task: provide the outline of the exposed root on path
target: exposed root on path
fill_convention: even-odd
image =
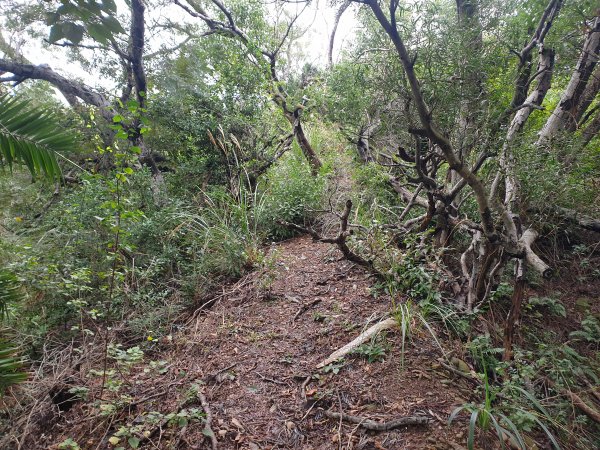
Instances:
[[[368,430],[375,431],[388,431],[406,426],[421,425],[426,425],[432,422],[431,418],[424,416],[408,416],[384,422],[378,422],[365,418],[344,413],[339,413],[331,411],[323,411],[323,414],[330,419],[338,420],[340,419],[346,422],[356,424]]]

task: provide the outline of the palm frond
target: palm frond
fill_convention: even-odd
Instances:
[[[15,302],[21,298],[18,282],[15,276],[6,270],[0,269],[0,320],[7,316],[8,304]]]
[[[22,360],[16,354],[16,349],[7,341],[1,338],[4,331],[0,330],[0,398],[7,387],[22,382],[27,378],[27,374],[22,371]],[[20,299],[21,295],[17,278],[6,270],[0,268],[0,320],[7,315],[7,310],[9,302],[14,302]]]
[[[63,152],[73,149],[74,139],[72,134],[60,128],[56,118],[51,112],[38,108],[31,107],[30,102],[24,99],[3,94],[0,98],[0,163],[5,164],[12,170],[14,163],[24,164],[33,175],[42,174],[52,179],[60,179],[61,171],[56,159],[56,152]]]
[[[22,371],[22,359],[16,355],[16,349],[12,348],[8,342],[0,340],[0,398],[8,387],[22,382],[27,379],[27,373]]]

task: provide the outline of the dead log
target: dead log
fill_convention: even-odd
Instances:
[[[389,318],[370,327],[370,328],[363,332],[356,338],[352,341],[336,351],[316,366],[317,368],[321,368],[329,364],[346,355],[367,341],[380,332],[397,326],[398,322],[394,318]]]
[[[426,425],[432,422],[431,418],[424,416],[409,416],[400,418],[385,422],[378,422],[358,416],[355,416],[344,413],[340,413],[329,411],[323,411],[324,415],[330,419],[341,420],[358,425],[368,430],[375,431],[388,431],[405,426],[420,425]]]
[[[524,232],[520,239],[520,242],[523,246],[525,253],[525,259],[529,266],[530,266],[545,278],[551,278],[553,273],[551,267],[547,264],[533,251],[531,247],[538,236],[538,233],[534,230],[530,228]]]
[[[553,381],[546,377],[546,382],[554,389],[563,396],[569,399],[573,404],[583,412],[591,419],[600,425],[600,412],[592,407],[581,398],[580,396],[565,388],[559,387]]]
[[[570,209],[560,207],[556,207],[552,210],[563,218],[569,221],[578,225],[583,228],[600,233],[600,219],[595,219],[593,218]]]

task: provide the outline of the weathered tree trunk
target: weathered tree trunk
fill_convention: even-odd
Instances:
[[[592,120],[583,131],[580,140],[578,144],[578,148],[582,149],[589,144],[590,141],[600,133],[600,110],[599,108]]]
[[[538,145],[544,145],[559,132],[569,128],[573,129],[577,127],[576,117],[584,112],[582,109],[581,104],[588,101],[583,95],[589,80],[598,62],[600,50],[600,15],[594,19],[594,20],[591,28],[586,37],[578,63],[564,92],[559,103],[545,124],[539,135]]]
[[[306,136],[301,123],[300,115],[302,108],[296,108],[292,114],[284,109],[285,116],[293,127],[293,134],[309,165],[312,175],[316,176],[322,166],[321,162]]]
[[[537,69],[537,86],[532,92],[523,102],[520,108],[515,114],[509,126],[501,154],[500,163],[505,179],[505,189],[504,204],[507,209],[509,215],[513,215],[517,211],[519,199],[518,197],[519,187],[519,183],[516,176],[516,164],[513,144],[517,136],[523,128],[532,111],[537,107],[540,107],[551,85],[552,73],[554,61],[554,50],[542,48],[540,50],[539,61]]]

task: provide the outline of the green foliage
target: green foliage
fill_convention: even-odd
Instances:
[[[570,333],[569,338],[577,340],[583,340],[587,342],[596,344],[600,344],[600,321],[595,317],[590,315],[581,321],[581,325],[582,329]]]
[[[3,338],[5,331],[0,328],[0,398],[7,388],[17,384],[27,379],[27,374],[22,371],[22,359],[16,356],[17,349],[12,346],[11,343]],[[0,269],[0,322],[8,316],[8,310],[9,304],[18,302],[22,297],[22,293],[19,286],[18,281],[14,275],[4,269]]]
[[[326,175],[320,175],[316,177],[311,177],[309,168],[296,144],[294,144],[293,151],[284,156],[279,164],[274,167],[267,173],[263,182],[259,187],[264,193],[263,213],[260,217],[260,225],[266,231],[266,235],[276,239],[285,239],[294,233],[288,228],[277,224],[277,221],[284,221],[301,225],[306,225],[315,215],[314,211],[321,207],[327,179]]]
[[[385,357],[386,353],[388,353],[390,348],[386,338],[385,333],[381,333],[381,334],[374,336],[369,342],[365,343],[354,349],[352,353],[363,357],[367,359],[368,363],[372,363],[383,360]]]
[[[58,449],[63,450],[80,450],[81,447],[80,447],[78,443],[71,438],[68,438],[62,442],[58,444]]]
[[[321,369],[323,373],[327,374],[330,373],[336,375],[339,373],[342,368],[346,365],[346,362],[343,357],[325,366]]]
[[[72,44],[80,44],[86,32],[93,39],[105,45],[109,44],[110,40],[114,39],[114,35],[126,33],[116,17],[117,5],[114,0],[105,0],[101,2],[82,0],[61,0],[61,5],[54,11],[47,11],[46,16],[46,24],[51,26],[50,33],[48,39],[50,43],[55,43],[64,38]]]
[[[490,372],[495,374],[501,356],[504,348],[494,347],[493,342],[489,334],[475,336],[466,346],[471,356],[476,363],[476,367],[481,371]]]
[[[559,316],[564,318],[567,314],[564,306],[561,302],[559,298],[555,296],[545,297],[534,297],[529,298],[527,302],[527,307],[534,310],[541,309],[547,309],[552,315]]]
[[[457,407],[451,414],[448,421],[449,425],[463,411],[470,413],[468,428],[467,447],[471,450],[475,449],[475,432],[477,427],[485,432],[493,429],[502,448],[517,448],[524,450],[530,448],[525,437],[522,433],[523,428],[531,430],[528,424],[532,423],[541,428],[556,450],[561,448],[553,434],[542,419],[552,423],[554,422],[553,418],[533,395],[518,386],[510,386],[509,389],[524,397],[529,408],[521,408],[518,404],[505,401],[497,405],[495,401],[497,393],[494,387],[490,384],[487,374],[487,370],[484,370],[483,382],[484,402],[480,404],[469,403]],[[516,425],[511,417],[520,418]],[[512,412],[512,415],[506,414],[506,409]]]
[[[23,366],[21,357],[16,356],[17,350],[11,346],[10,342],[5,341],[0,336],[0,399],[7,388],[27,380],[27,374],[22,371]]]
[[[55,116],[47,111],[30,107],[30,101],[17,97],[10,97],[4,94],[0,99],[0,164],[6,165],[12,170],[14,163],[23,163],[33,176],[41,173],[52,179],[60,179],[61,171],[56,159],[56,153],[72,151],[74,144],[73,134],[60,129]]]

